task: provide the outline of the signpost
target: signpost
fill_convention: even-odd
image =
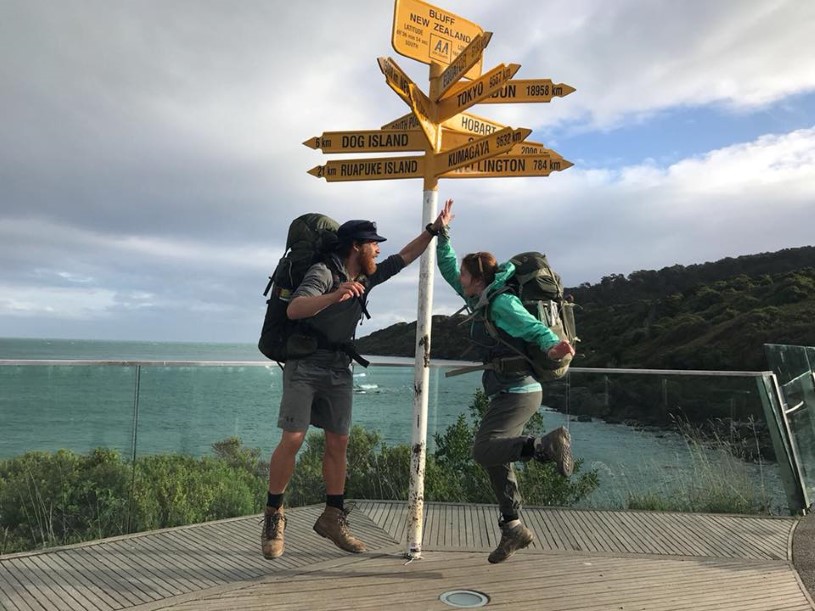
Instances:
[[[474,140],[476,136],[465,132],[461,132],[445,128],[442,128],[442,150],[444,151],[461,146]],[[514,154],[518,155],[527,154],[540,154],[546,152],[553,153],[553,151],[548,151],[542,143],[532,142],[525,139],[515,144],[507,154]]]
[[[392,37],[393,48],[399,54],[426,64],[434,62],[446,67],[479,35],[484,33],[483,29],[478,25],[443,9],[434,6],[420,0],[396,0],[395,4]],[[470,79],[477,78],[481,73],[481,64],[480,60],[463,76]]]
[[[471,67],[480,62],[484,50],[488,44],[492,36],[492,32],[486,32],[475,37],[471,43],[465,48],[441,74],[438,79],[432,82],[430,94],[431,99],[438,101],[446,91],[456,84]]]
[[[514,79],[507,82],[490,96],[481,100],[483,104],[504,103],[529,103],[550,102],[553,97],[564,97],[575,91],[574,87],[561,83],[555,84],[549,79]],[[464,82],[459,84],[451,90],[453,94],[467,86]]]
[[[573,164],[540,143],[526,141],[532,130],[512,127],[465,111],[477,104],[550,102],[554,97],[564,97],[575,91],[573,87],[547,79],[512,80],[521,65],[500,63],[482,76],[483,53],[493,36],[477,24],[420,0],[395,0],[392,42],[394,50],[401,55],[429,65],[429,85],[426,93],[389,57],[378,57],[378,64],[387,84],[412,111],[384,125],[378,130],[328,131],[308,139],[302,144],[326,153],[378,153],[423,151],[422,155],[331,160],[308,171],[312,175],[330,182],[423,178],[422,226],[435,220],[438,200],[438,179],[489,178],[545,176],[569,168]],[[421,557],[426,449],[430,350],[431,346],[430,327],[436,249],[428,248],[420,259],[414,374],[414,407],[408,507],[408,535],[406,556],[411,559]]]
[[[494,68],[458,91],[440,100],[437,104],[437,116],[440,121],[453,117],[491,95],[503,86],[520,68],[520,64],[500,64]]]
[[[329,182],[394,179],[403,178],[420,178],[424,177],[425,158],[418,156],[411,156],[407,157],[394,157],[336,160],[328,161],[325,165],[312,168],[308,173],[319,178],[324,178]]]
[[[313,149],[319,149],[325,154],[340,153],[424,151],[427,145],[423,132],[419,129],[409,129],[407,130],[368,130],[323,132],[322,136],[317,136],[304,141],[303,144]]]
[[[492,133],[506,127],[505,125],[470,113],[462,112],[442,121],[442,126],[458,131],[479,135]]]
[[[522,142],[532,131],[525,128],[514,130],[509,126],[497,132],[474,140],[455,148],[438,153],[433,157],[433,173],[438,176],[453,170],[464,167],[508,151],[517,143]]]
[[[415,85],[412,81],[396,63],[395,61],[390,58],[381,57],[377,59],[381,71],[385,76],[387,84],[410,106],[409,85]]]
[[[462,166],[444,174],[442,178],[486,178],[544,176],[549,176],[551,172],[564,170],[574,165],[556,154],[543,153],[532,155],[506,155],[480,160],[472,164]]]

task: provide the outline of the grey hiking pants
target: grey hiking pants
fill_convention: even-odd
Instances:
[[[509,515],[518,513],[522,501],[512,463],[521,459],[521,451],[528,437],[522,434],[524,426],[540,407],[542,399],[542,391],[527,393],[500,393],[490,401],[475,437],[472,453],[474,460],[484,468],[488,474],[502,514]]]

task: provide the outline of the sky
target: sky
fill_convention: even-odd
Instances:
[[[131,0],[0,0],[0,337],[219,342],[256,342],[263,321],[265,281],[283,253],[288,223],[301,213],[320,212],[338,220],[372,218],[389,241],[382,243],[383,257],[397,252],[422,230],[422,180],[327,182],[306,172],[332,159],[380,155],[328,155],[301,143],[326,131],[377,129],[410,110],[386,84],[376,58],[389,56],[427,93],[429,66],[396,53],[392,45],[393,1],[328,2]],[[439,180],[438,200],[454,199],[453,245],[459,254],[488,249],[501,261],[528,249],[544,252],[567,286],[598,282],[607,276],[815,244],[815,44],[815,2],[808,0],[575,0],[571,2],[446,0],[435,5],[494,33],[483,57],[484,71],[504,62],[521,64],[515,79],[548,79],[574,87],[576,92],[548,103],[476,105],[467,111],[515,127],[531,128],[529,139],[556,151],[575,166],[547,177]],[[418,261],[372,293],[368,306],[374,318],[364,321],[358,336],[417,316]],[[436,273],[432,313],[451,314],[462,304]]]

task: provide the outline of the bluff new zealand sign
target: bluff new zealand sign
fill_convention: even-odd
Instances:
[[[426,64],[435,62],[447,67],[479,35],[485,31],[478,25],[443,9],[434,6],[420,0],[396,0],[392,36],[392,44],[395,51],[404,56]],[[479,59],[463,76],[470,79],[477,78],[481,73],[481,63]]]

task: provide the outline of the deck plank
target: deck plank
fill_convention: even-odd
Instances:
[[[0,608],[11,611],[105,611],[124,608],[185,610],[264,609],[377,609],[383,606],[446,609],[437,598],[443,589],[473,587],[491,595],[490,608],[576,610],[621,608],[653,611],[735,609],[742,611],[765,611],[772,608],[815,610],[789,562],[789,541],[796,519],[532,507],[523,509],[522,518],[535,534],[535,544],[501,565],[490,565],[485,559],[500,537],[497,506],[448,503],[425,503],[422,559],[408,563],[404,557],[408,512],[404,503],[389,501],[359,501],[349,520],[353,533],[367,543],[370,551],[359,555],[343,553],[311,530],[323,506],[287,509],[286,554],[275,562],[262,559],[259,543],[260,515],[146,533],[38,552],[0,557]]]

